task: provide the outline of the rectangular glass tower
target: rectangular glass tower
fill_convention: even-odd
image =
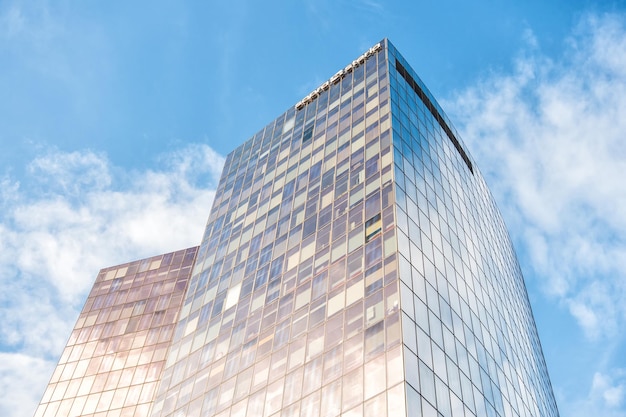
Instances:
[[[505,225],[481,175],[442,109],[391,42],[382,40],[230,154],[227,158],[205,232],[181,303],[166,360],[150,409],[137,407],[136,414],[156,417],[253,416],[558,416],[522,276]],[[72,415],[111,415],[89,408]],[[46,409],[37,416],[60,416]]]

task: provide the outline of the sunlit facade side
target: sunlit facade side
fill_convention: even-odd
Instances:
[[[98,416],[136,417],[147,416],[155,395],[189,278],[198,247],[187,249],[103,269],[99,273],[36,412],[35,417]]]
[[[152,416],[329,416],[333,415],[360,416],[401,415],[404,411],[404,388],[394,212],[392,148],[388,69],[383,47],[339,79],[302,108],[287,111],[228,156],[173,341]]]

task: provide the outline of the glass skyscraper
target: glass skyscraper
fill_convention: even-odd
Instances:
[[[200,247],[102,270],[35,416],[150,416],[157,417],[322,416],[466,416],[559,416],[522,276],[505,225],[482,176],[446,115],[416,74],[388,40],[381,41],[228,155]]]

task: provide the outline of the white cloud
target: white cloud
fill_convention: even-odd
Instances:
[[[42,390],[46,385],[50,377],[53,367],[57,365],[39,358],[19,353],[8,353],[0,352],[0,414],[4,416],[29,416],[33,414],[39,398],[33,398],[43,394]],[[41,393],[34,393],[33,390],[41,390]]]
[[[39,157],[33,160],[28,167],[31,174],[39,179],[42,184],[52,192],[56,192],[65,195],[73,195],[84,189],[92,191],[100,190],[110,185],[111,179],[106,158],[91,152],[80,152],[76,151],[69,153],[56,152],[50,155]]]
[[[0,341],[1,363],[10,362],[0,368],[0,415],[27,415],[33,412],[81,307],[99,269],[132,260],[199,244],[224,159],[207,146],[195,144],[162,156],[159,164],[164,169],[128,172],[112,166],[105,156],[86,151],[68,153],[53,151],[32,161],[28,169],[29,176],[21,184],[6,176],[0,183],[0,283]],[[19,372],[21,364],[37,371],[36,376],[28,371]],[[13,409],[18,398],[22,412]],[[11,384],[17,380],[29,381],[22,384]]]
[[[586,397],[577,399],[568,404],[564,404],[561,411],[562,415],[566,415],[572,417],[587,417],[591,415],[600,415],[604,417],[626,417],[626,411],[622,408],[626,403],[626,371],[623,369],[616,369],[608,373],[602,373],[598,372],[594,374],[590,386],[589,391]]]
[[[626,327],[626,218],[626,189],[623,178],[626,166],[626,29],[623,16],[587,16],[568,41],[567,51],[557,59],[547,59],[534,40],[516,64],[516,71],[510,75],[496,75],[463,93],[452,103],[446,103],[462,127],[464,137],[486,175],[510,226],[519,238],[518,246],[530,259],[537,284],[566,307],[592,341],[622,336],[619,330]]]
[[[626,391],[626,381],[624,381],[625,373],[621,371],[617,378],[613,378],[612,376],[596,373],[594,376],[591,395],[596,396],[602,399],[607,407],[613,408],[618,407],[623,403]],[[619,377],[619,376],[621,376],[621,381]]]

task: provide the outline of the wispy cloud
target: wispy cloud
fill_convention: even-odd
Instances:
[[[604,417],[624,417],[626,414],[623,407],[626,405],[626,370],[622,369],[617,369],[607,373],[602,373],[598,372],[594,374],[588,394],[584,398],[575,399],[571,404],[567,404],[567,417],[587,417],[591,415],[601,415]]]
[[[80,152],[76,151],[69,153],[56,152],[36,158],[29,164],[28,170],[33,177],[51,193],[56,193],[66,195],[74,195],[86,191],[93,192],[103,190],[111,184],[108,162],[104,156],[89,152]]]
[[[100,268],[135,259],[198,244],[211,205],[218,176],[224,159],[206,145],[193,144],[161,157],[160,170],[128,171],[111,165],[105,156],[86,151],[66,153],[54,150],[33,160],[29,166],[29,176],[20,184],[6,176],[0,183],[1,207],[0,218],[0,350],[2,357],[0,371],[0,414],[8,416],[27,415],[33,412],[44,386],[33,387],[35,383],[45,383],[72,327],[85,296]],[[23,367],[9,364],[21,364],[36,371],[36,375],[26,374]],[[20,380],[31,381],[22,385],[12,383]]]
[[[591,395],[599,397],[608,407],[615,408],[621,406],[626,398],[626,370],[621,370],[615,373],[617,375],[604,375],[597,372],[594,376]]]
[[[42,394],[43,390],[49,379],[55,364],[52,364],[47,361],[40,358],[18,353],[10,353],[0,352],[0,411],[3,416],[28,416],[32,415],[39,400],[38,396]],[[41,393],[37,393],[33,391],[41,391]]]

